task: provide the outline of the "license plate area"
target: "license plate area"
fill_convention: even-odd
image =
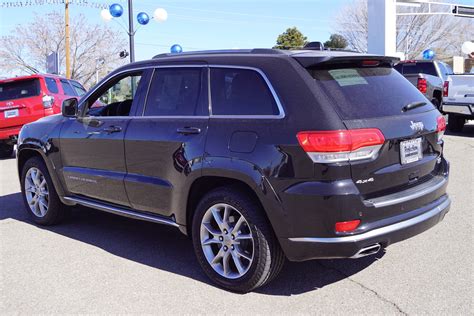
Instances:
[[[412,140],[402,141],[400,143],[400,153],[401,163],[402,165],[418,161],[422,159],[423,158],[422,145],[422,138],[417,138]]]
[[[17,109],[12,109],[14,110],[10,110],[4,111],[4,115],[5,119],[16,117],[20,116],[19,115],[19,110]]]

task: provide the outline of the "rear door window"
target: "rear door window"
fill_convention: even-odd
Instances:
[[[149,90],[144,115],[147,116],[193,116],[204,115],[204,104],[200,101],[201,81],[201,68],[157,68],[154,72]]]
[[[65,95],[73,96],[77,96],[77,94],[75,90],[73,89],[68,80],[62,79],[60,81],[63,88],[64,94]]]
[[[0,83],[0,101],[12,100],[16,99],[32,97],[40,95],[40,85],[38,79],[28,79],[26,80],[21,80],[3,83]]]
[[[57,94],[59,92],[57,83],[55,79],[53,78],[45,77],[44,80],[45,78],[46,85],[49,92],[52,93]]]
[[[408,81],[399,73],[391,67],[360,67],[343,64],[309,69],[308,70],[315,82],[329,98],[343,120],[371,118],[398,115],[403,115],[402,108],[408,104],[414,102],[426,102],[426,105],[412,109],[408,113],[418,113],[434,109],[430,102]]]
[[[277,104],[268,86],[262,76],[256,70],[232,68],[211,68],[211,82],[212,115],[276,115],[280,114]]]

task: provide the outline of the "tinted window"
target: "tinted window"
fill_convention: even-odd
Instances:
[[[58,88],[56,80],[54,78],[50,78],[46,77],[44,78],[46,83],[47,88],[50,93],[58,93]]]
[[[211,75],[212,115],[278,115],[279,111],[274,98],[266,83],[260,74],[253,70],[242,69],[212,68]]]
[[[84,95],[86,92],[85,88],[77,82],[73,81],[70,81],[70,83],[76,92],[77,95],[80,96]]]
[[[309,69],[310,74],[315,78],[315,82],[323,91],[329,97],[337,111],[343,119],[359,119],[398,115],[403,114],[402,108],[409,103],[420,101],[427,102],[427,105],[410,110],[410,113],[418,113],[433,109],[433,107],[421,93],[415,87],[393,68],[388,67],[366,68],[351,68],[343,66],[335,67],[334,68],[314,69]]]
[[[30,97],[37,96],[40,94],[40,87],[38,79],[29,79],[27,80],[16,81],[5,83],[0,83],[0,101],[11,100]]]
[[[72,87],[67,80],[61,79],[60,81],[63,88],[64,94],[65,95],[73,96],[77,96],[76,92],[75,91]]]
[[[420,73],[427,74],[435,76],[438,76],[434,64],[431,62],[419,62],[415,63],[403,63],[403,74],[416,74]]]
[[[147,116],[190,116],[203,114],[202,106],[199,106],[199,96],[201,88],[201,69],[183,68],[164,68],[160,69],[156,69],[154,73],[148,95],[144,114]]]

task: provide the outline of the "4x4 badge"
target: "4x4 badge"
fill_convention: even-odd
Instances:
[[[357,180],[356,183],[357,184],[364,184],[370,182],[374,182],[374,178],[372,177],[370,178],[361,180]]]

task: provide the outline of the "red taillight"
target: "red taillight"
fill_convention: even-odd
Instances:
[[[417,85],[418,90],[422,93],[426,93],[427,89],[427,82],[425,78],[418,78]]]
[[[437,119],[437,139],[439,143],[442,139],[446,129],[446,121],[444,117],[445,116],[439,116]]]
[[[443,97],[448,97],[449,89],[449,81],[444,81],[443,88]]]
[[[379,129],[355,129],[353,130],[315,131],[306,131],[297,133],[297,138],[303,150],[307,152],[310,157],[314,162],[327,163],[344,161],[365,159],[374,157],[378,152],[385,140],[384,136]]]
[[[337,222],[335,225],[335,231],[340,233],[343,232],[350,232],[355,230],[360,224],[360,220],[351,220],[353,221]]]

